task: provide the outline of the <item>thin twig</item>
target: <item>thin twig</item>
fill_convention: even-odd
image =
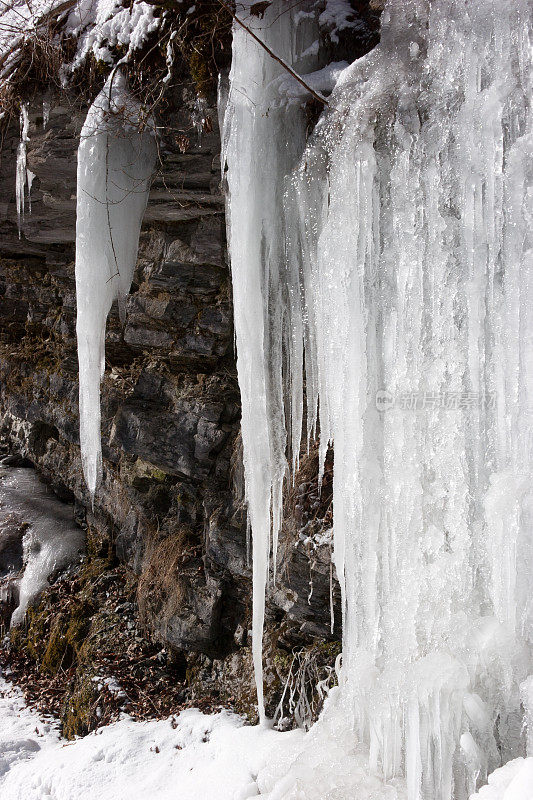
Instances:
[[[321,103],[327,106],[329,105],[328,101],[319,93],[312,89],[299,74],[294,71],[283,59],[275,54],[238,16],[228,5],[224,0],[217,0],[228,12],[232,17],[261,47],[293,77],[317,100]]]
[[[116,267],[116,273],[112,274],[106,283],[108,283],[115,277],[120,277],[120,271],[117,256],[115,249],[113,238],[111,221],[108,195],[109,175],[109,131],[108,128],[105,132],[106,138],[106,151],[105,168],[106,172],[105,179],[105,199],[107,219],[110,241]],[[108,100],[110,113],[111,113],[112,97],[112,92],[113,82],[117,71],[117,67],[115,67],[110,77],[109,96]]]

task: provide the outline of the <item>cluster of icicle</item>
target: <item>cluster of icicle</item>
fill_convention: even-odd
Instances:
[[[79,370],[80,436],[84,474],[90,492],[93,496],[101,472],[100,399],[100,382],[105,370],[105,333],[107,317],[114,299],[118,299],[120,315],[124,321],[125,299],[130,287],[136,262],[141,222],[146,207],[151,179],[156,159],[156,146],[153,121],[143,119],[140,106],[130,94],[120,70],[114,70],[90,109],[81,132],[78,154],[77,194],[76,262],[77,330]]]
[[[343,662],[339,687],[316,727],[330,732],[326,777],[319,775],[319,750],[272,797],[366,797],[341,792],[340,785],[358,789],[333,768],[334,752],[366,752],[367,773],[381,776],[391,792],[380,796],[425,800],[464,800],[496,767],[525,749],[519,688],[530,670],[533,639],[533,485],[532,481],[533,347],[532,170],[530,6],[527,0],[387,0],[380,46],[344,71],[309,142],[305,144],[305,114],[299,106],[280,106],[277,79],[283,69],[237,25],[225,115],[223,164],[227,164],[228,216],[247,502],[253,537],[253,645],[260,713],[262,709],[261,643],[270,552],[276,555],[284,481],[297,466],[303,426],[309,440],[319,429],[322,463],[330,443],[334,449],[334,560],[342,594]],[[276,0],[261,19],[243,10],[242,17],[272,49],[302,73],[321,66],[297,57],[308,48],[313,5],[295,10]]]
[[[275,554],[281,521],[283,484],[286,472],[286,432],[282,422],[284,397],[281,329],[288,306],[282,273],[284,262],[284,237],[281,210],[283,203],[283,179],[296,165],[305,145],[305,112],[299,105],[280,106],[277,79],[285,75],[283,67],[258,46],[247,31],[236,25],[234,29],[233,58],[230,79],[230,91],[224,119],[222,163],[228,165],[228,233],[232,275],[238,376],[242,405],[241,427],[243,440],[247,507],[253,535],[253,656],[257,682],[259,713],[264,719],[262,680],[262,636],[271,529]],[[303,71],[314,65],[309,59],[302,61],[294,57],[294,18],[300,11],[290,8],[279,14],[278,3],[269,9],[265,18],[245,15],[247,25],[263,37],[265,30],[277,54]],[[300,36],[302,52],[313,40],[315,25],[308,25],[304,35]]]

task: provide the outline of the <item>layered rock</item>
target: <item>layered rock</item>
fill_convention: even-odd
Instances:
[[[137,577],[137,620],[152,638],[187,660],[191,698],[213,691],[253,715],[255,697],[250,649],[251,589],[239,435],[240,402],[234,358],[230,277],[226,254],[224,206],[220,170],[220,139],[215,106],[202,105],[203,126],[199,121],[197,97],[189,77],[182,78],[166,102],[159,161],[141,233],[138,261],[122,327],[116,306],[111,311],[106,336],[106,370],[102,385],[103,478],[92,506],[83,478],[79,449],[74,267],[76,194],[76,151],[88,104],[67,91],[52,97],[49,118],[45,120],[41,96],[27,97],[30,124],[26,166],[35,175],[19,238],[15,198],[15,164],[20,133],[17,118],[5,130],[0,150],[0,435],[10,450],[30,459],[63,500],[74,503],[76,518],[87,530],[90,554],[97,557],[111,550]],[[267,697],[271,712],[293,667],[292,651],[315,652],[318,665],[333,666],[340,636],[339,596],[330,561],[331,464],[320,495],[317,486],[317,456],[313,451],[302,459],[302,468],[286,497],[286,519],[280,539],[278,581],[269,588],[265,642]],[[352,6],[365,17],[367,26],[348,26],[328,44],[336,59],[359,57],[376,43],[377,20],[365,0]],[[310,120],[317,116],[310,104]]]
[[[230,281],[225,249],[224,203],[220,188],[219,141],[215,109],[208,109],[206,130],[200,134],[191,126],[189,88],[182,86],[180,109],[170,121],[169,128],[182,133],[162,139],[160,160],[142,230],[138,262],[122,328],[116,307],[111,311],[106,340],[106,372],[102,385],[103,480],[92,508],[83,479],[79,451],[74,269],[76,158],[78,138],[86,109],[70,109],[63,99],[54,103],[45,129],[39,97],[29,105],[28,167],[35,175],[31,191],[31,214],[27,208],[19,239],[15,203],[15,162],[19,127],[13,122],[4,140],[0,173],[0,315],[2,322],[0,353],[0,410],[2,435],[12,448],[30,459],[63,499],[75,502],[77,520],[103,542],[110,539],[118,556],[138,574],[140,618],[153,637],[179,651],[202,654],[195,676],[203,674],[208,684],[233,686],[235,674],[244,672],[251,707],[252,671],[248,648],[251,570],[248,562],[238,434],[240,407],[234,360]],[[311,636],[329,636],[329,550],[309,561],[307,548],[292,532],[283,541],[284,573],[271,595],[271,629],[282,632],[282,648],[306,644]]]

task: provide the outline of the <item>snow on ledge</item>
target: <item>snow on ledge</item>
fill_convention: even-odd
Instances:
[[[71,64],[64,64],[61,71],[63,81],[67,82],[70,74],[84,62],[88,55],[93,54],[96,60],[112,64],[111,49],[121,44],[126,50],[124,60],[128,59],[132,53],[143,45],[147,37],[160,26],[163,16],[155,16],[155,7],[141,0],[134,0],[124,8],[122,0],[47,0],[12,0],[0,3],[0,79],[7,80],[19,62],[24,42],[38,36],[42,38],[48,35],[49,20],[63,20],[63,33],[78,38],[78,45]]]

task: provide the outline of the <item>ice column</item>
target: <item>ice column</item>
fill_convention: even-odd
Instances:
[[[280,333],[287,303],[285,283],[282,279],[284,244],[284,231],[281,211],[285,177],[295,165],[304,148],[305,116],[302,107],[283,107],[277,79],[287,76],[282,67],[239,25],[234,26],[234,52],[223,134],[223,171],[227,163],[228,237],[230,241],[238,373],[242,402],[242,433],[247,505],[253,538],[253,650],[260,716],[264,715],[261,659],[263,622],[271,540],[275,556],[282,509],[282,487],[286,469],[286,432],[283,411],[283,343]],[[296,11],[279,0],[271,4],[262,19],[249,13],[250,1],[239,12],[248,26],[285,61],[298,64],[297,53],[305,51],[312,40],[313,30],[309,25],[297,36]],[[303,59],[301,69],[311,68],[313,61]],[[305,3],[298,6],[298,15],[303,14]]]
[[[101,469],[100,408],[100,383],[105,367],[105,332],[107,316],[113,301],[118,298],[120,316],[124,319],[125,299],[130,287],[136,261],[140,228],[147,202],[151,178],[156,160],[156,149],[153,122],[143,117],[141,108],[128,92],[125,79],[119,71],[114,70],[90,109],[82,129],[78,152],[76,252],[77,331],[79,370],[80,436],[84,475],[90,492],[93,497]]]
[[[311,347],[306,349],[308,395],[319,398],[321,443],[334,442],[334,515],[335,559],[344,599],[343,690],[359,739],[369,745],[370,765],[386,778],[405,774],[410,800],[446,800],[465,796],[499,762],[493,728],[498,718],[500,750],[519,754],[522,742],[513,740],[511,718],[519,712],[518,686],[525,668],[524,649],[531,646],[531,418],[528,413],[533,398],[531,320],[531,145],[529,17],[528,3],[471,2],[388,2],[380,46],[346,71],[296,175],[288,199],[288,215],[298,208],[297,225],[311,244],[291,250],[302,281]],[[479,697],[487,723],[481,727],[468,715],[468,696]]]

